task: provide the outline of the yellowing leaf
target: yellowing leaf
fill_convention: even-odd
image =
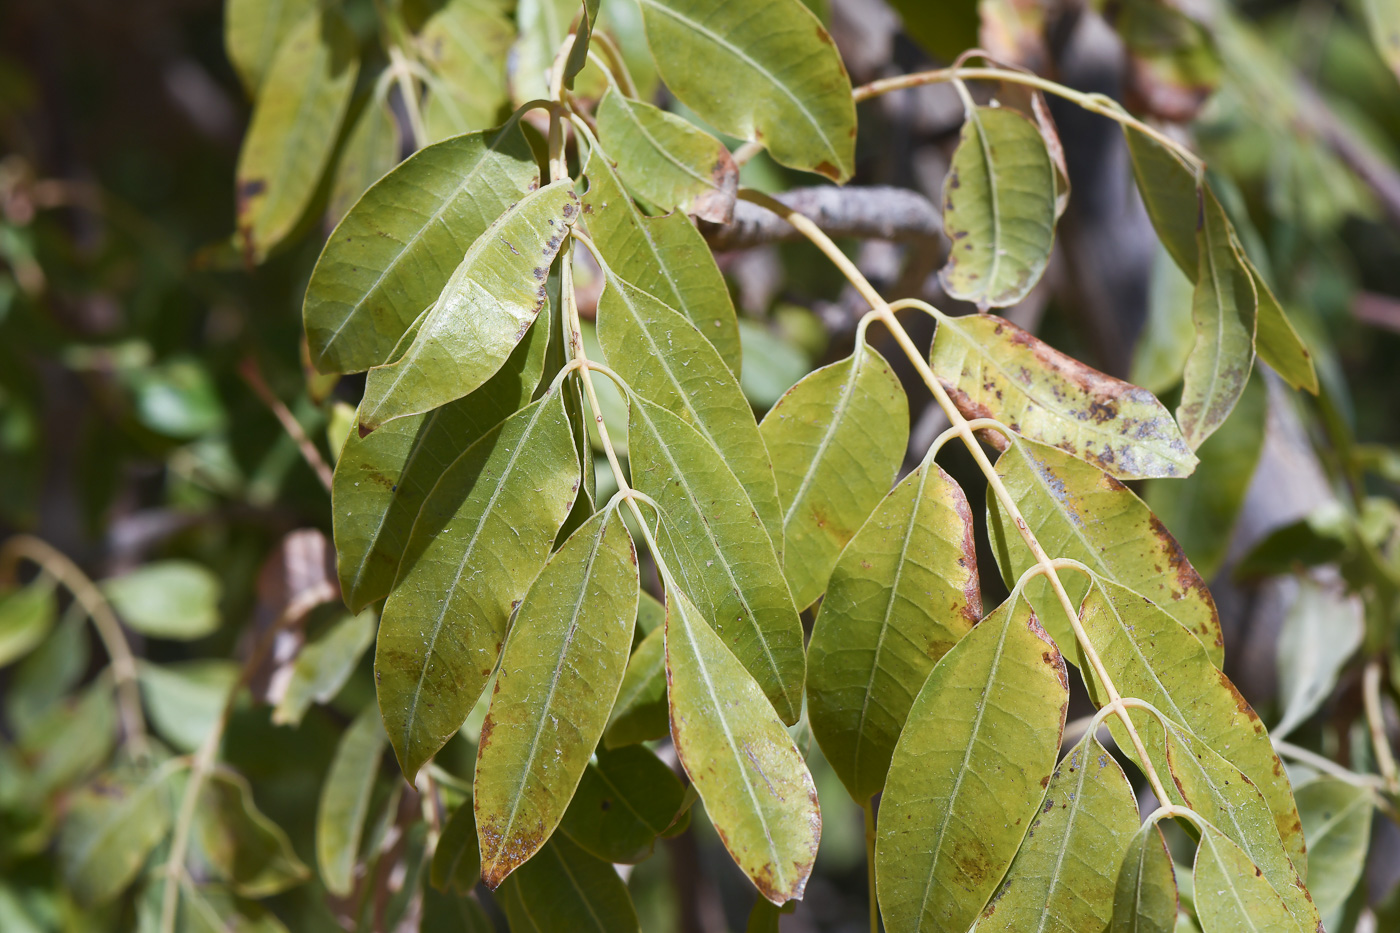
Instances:
[[[971,514],[962,488],[937,465],[926,461],[889,493],[841,553],[812,632],[808,655],[808,721],[822,751],[855,800],[864,802],[883,788],[891,756],[910,707],[935,663],[973,628],[982,615]]]
[[[1108,933],[1172,933],[1177,929],[1178,899],[1174,865],[1161,832],[1156,824],[1144,824],[1132,839],[1117,876],[1112,919]]]
[[[940,319],[930,356],[932,368],[965,416],[994,418],[1025,437],[1059,448],[1120,479],[1186,476],[1198,463],[1169,412],[1150,392],[1103,374],[1056,350],[1010,322],[989,314]],[[997,433],[992,441],[1004,446],[1004,439]]]
[[[508,101],[506,82],[506,61],[515,33],[513,24],[505,14],[504,5],[480,0],[447,0],[424,24],[416,39],[424,61],[435,76],[423,114],[429,136],[434,141],[498,124]]]
[[[318,7],[315,0],[229,0],[224,7],[224,37],[229,59],[250,97],[256,95],[279,46],[305,15]]]
[[[1207,825],[1197,850],[1194,872],[1195,907],[1205,933],[1310,933],[1321,925],[1306,925],[1289,912],[1280,896],[1241,849],[1217,829]]]
[[[849,78],[831,37],[800,0],[754,0],[748,4],[715,3],[710,0],[640,0],[647,38],[661,78],[676,97],[724,134],[763,142],[775,160],[790,167],[816,172],[841,183],[854,171],[856,120]]]
[[[351,895],[355,879],[354,873],[373,791],[387,741],[378,708],[371,703],[361,712],[343,734],[322,786],[316,819],[316,853],[320,876],[328,891],[340,897]]]
[[[981,309],[1011,305],[1022,299],[1040,278],[1048,261],[1053,242],[1057,192],[1054,162],[1039,130],[1026,116],[1009,108],[978,107],[969,113],[944,184],[944,225],[952,244],[947,264],[939,276],[949,296],[975,303]]]
[[[1258,301],[1256,345],[1259,357],[1267,363],[1293,388],[1305,390],[1315,395],[1320,390],[1311,353],[1299,335],[1276,297],[1252,263],[1247,263],[1253,280]]]

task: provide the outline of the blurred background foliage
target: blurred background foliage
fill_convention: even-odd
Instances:
[[[125,625],[152,731],[177,754],[194,751],[212,726],[258,634],[323,572],[331,502],[301,446],[332,464],[364,379],[317,376],[305,363],[300,302],[325,233],[371,180],[404,155],[406,111],[377,81],[387,60],[370,0],[344,2],[364,60],[336,161],[292,232],[254,269],[235,237],[233,174],[251,103],[229,56],[221,0],[8,0],[0,10],[0,538],[29,533],[72,558],[99,585]],[[1400,833],[1394,821],[1395,769],[1375,732],[1396,736],[1400,659],[1400,115],[1400,5],[1384,0],[1274,0],[1233,4],[1203,0],[808,0],[835,37],[855,83],[939,65],[974,44],[1075,88],[1109,94],[1191,142],[1205,157],[1244,245],[1313,349],[1323,389],[1316,398],[1292,392],[1262,370],[1229,423],[1203,447],[1196,476],[1140,489],[1212,584],[1227,637],[1227,670],[1276,735],[1350,771],[1383,802],[1373,823],[1338,849],[1324,894],[1332,929],[1400,929]],[[66,879],[62,825],[82,810],[119,734],[103,648],[71,601],[28,565],[0,604],[0,930],[130,930],[144,894],[89,909]],[[407,788],[386,767],[374,787],[371,846],[383,846],[368,915],[328,896],[314,870],[316,805],[341,734],[374,694],[367,645],[374,622],[322,606],[296,635],[342,657],[345,677],[292,676],[277,647],[232,709],[221,760],[249,781],[253,803],[228,825],[256,825],[289,855],[269,908],[292,930],[391,929],[422,916],[423,929],[458,929],[433,891],[416,901],[423,823],[398,820]],[[1136,194],[1121,133],[1109,122],[1052,99],[1074,189],[1048,276],[1006,316],[1101,370],[1139,382],[1171,403],[1191,337],[1189,285],[1161,249]],[[862,303],[808,245],[783,241],[717,256],[741,311],[745,391],[760,414],[808,370],[848,353]],[[693,831],[667,841],[627,876],[646,931],[744,930],[755,895],[697,811]],[[856,183],[912,188],[937,203],[963,109],[945,85],[898,92],[862,105]],[[807,897],[783,923],[784,931],[863,929],[866,909],[861,818],[831,770],[813,761],[825,819],[822,846]],[[529,60],[532,35],[517,40],[513,4],[479,2],[499,13],[491,80],[463,77],[448,53],[425,49],[478,126],[538,92],[508,76],[507,53]],[[920,297],[953,311],[935,276],[947,244],[935,239],[843,243],[885,295]],[[603,0],[602,29],[615,37],[643,93],[657,88],[634,0]],[[909,467],[947,423],[910,372],[902,374],[916,411]],[[771,192],[820,182],[759,156],[744,166],[743,183]],[[471,773],[470,727],[438,757],[446,773]],[[950,447],[948,464],[981,512],[975,469]],[[421,26],[442,4],[404,0],[405,23]],[[428,112],[433,138],[457,131],[452,114]],[[1300,764],[1295,787],[1316,772]]]

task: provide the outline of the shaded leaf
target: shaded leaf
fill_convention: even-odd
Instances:
[[[430,139],[438,140],[498,124],[508,101],[506,82],[506,60],[515,35],[514,25],[504,13],[504,5],[480,0],[447,0],[426,22],[416,38],[420,54],[438,81],[430,84],[430,91],[424,111],[424,120]]]
[[[28,654],[42,643],[54,625],[57,615],[57,598],[53,578],[43,575],[27,585],[0,595],[0,666],[7,665]]]
[[[628,664],[603,738],[604,746],[611,749],[665,737],[669,730],[665,669],[664,629],[657,629],[646,636],[633,652]],[[650,598],[643,593],[643,602]]]
[[[882,789],[892,753],[910,707],[935,663],[976,625],[982,614],[971,513],[962,489],[937,465],[927,460],[889,493],[841,553],[813,629],[808,654],[808,721],[823,753],[856,801],[865,801]]]
[[[1282,738],[1307,720],[1332,693],[1342,669],[1361,645],[1365,629],[1362,604],[1359,598],[1321,585],[1307,576],[1299,576],[1295,600],[1285,616],[1277,644],[1278,694],[1282,714],[1278,724],[1270,731],[1275,738]]]
[[[668,581],[666,644],[672,738],[680,760],[728,852],[765,898],[776,904],[801,898],[815,859],[822,825],[815,786],[801,755],[759,687],[692,602]]]
[[[775,160],[789,167],[817,172],[841,183],[854,171],[856,120],[849,79],[836,47],[818,19],[798,0],[764,0],[746,5],[709,3],[704,0],[640,0],[647,38],[661,78],[678,99],[721,132],[741,138],[761,141]]]
[[[920,0],[891,0],[890,5],[899,13],[904,33],[939,59],[951,61],[965,50],[978,46],[980,20],[977,0],[948,0],[935,6]]]
[[[1371,833],[1374,799],[1370,791],[1334,778],[1324,777],[1300,786],[1296,795],[1304,833],[1308,843],[1308,888],[1328,929],[1340,929],[1342,913],[1366,866]]]
[[[358,117],[339,156],[327,207],[327,225],[338,224],[368,188],[398,164],[400,147],[398,126],[386,100],[372,97]]]
[[[197,885],[187,880],[180,883],[176,928],[183,933],[287,933],[287,927],[272,913],[257,903],[234,895],[220,885]],[[137,922],[141,933],[156,929],[160,912],[160,893],[165,885],[161,883],[152,883],[146,890],[155,894],[155,902],[151,909],[153,916],[150,926]]]
[[[1097,469],[1058,450],[1022,438],[999,457],[995,468],[1031,531],[1048,554],[1082,561],[1097,575],[1127,587],[1150,599],[1199,638],[1217,667],[1223,660],[1223,638],[1216,606],[1202,577],[1196,572],[1169,531],[1127,487]],[[987,497],[989,533],[1004,578],[1010,587],[1035,562],[1018,531],[1008,523],[994,497]],[[1027,582],[1024,591],[1045,627],[1061,645],[1074,645],[1070,623],[1047,581],[1039,576]],[[1059,575],[1073,604],[1077,604],[1090,587],[1080,574],[1063,570]]]
[[[965,416],[994,418],[1025,437],[1059,448],[1120,479],[1187,476],[1198,463],[1167,409],[1148,391],[1105,375],[1054,349],[1012,323],[992,315],[978,314],[940,319],[930,356],[931,366]],[[992,442],[1004,447],[1006,441],[998,434]]]
[[[1194,285],[1160,245],[1154,252],[1148,296],[1147,321],[1138,337],[1128,380],[1156,394],[1164,393],[1179,383],[1195,338],[1194,326],[1191,317],[1191,308]]]
[[[915,700],[893,756],[880,809],[875,854],[879,905],[890,930],[965,931],[982,911],[1015,854],[1041,802],[1055,766],[1068,700],[1068,683],[1062,658],[1025,601],[1015,596],[992,612],[938,662]]]
[[[1284,933],[1288,931],[1308,931],[1314,928],[1302,925],[1292,916],[1279,895],[1241,849],[1214,827],[1207,826],[1197,850],[1194,870],[1196,910],[1204,933]]]
[[[180,750],[192,752],[200,747],[221,716],[226,701],[238,678],[239,666],[231,660],[208,658],[162,665],[142,661],[138,669],[141,691],[150,720],[156,731],[172,745]]]
[[[1177,927],[1178,903],[1177,887],[1173,862],[1160,830],[1155,823],[1143,824],[1132,839],[1117,876],[1110,933],[1172,933]]]
[[[321,789],[316,820],[316,853],[320,876],[328,892],[339,897],[350,896],[355,881],[354,869],[360,853],[360,844],[387,740],[377,707],[371,704],[362,711],[342,735]]]
[[[1259,357],[1267,363],[1293,388],[1318,394],[1319,386],[1311,352],[1297,332],[1278,300],[1253,264],[1245,260],[1254,283],[1257,300],[1256,346]]]
[[[634,486],[657,502],[665,519],[657,528],[662,559],[684,585],[703,617],[755,678],[783,721],[790,724],[799,718],[805,665],[801,625],[771,541],[741,485],[714,447],[680,417],[639,397],[631,401],[629,426],[630,464]]]
[[[1188,443],[1194,450],[1226,420],[1245,389],[1253,365],[1257,301],[1253,276],[1243,261],[1227,217],[1213,194],[1205,189],[1204,220],[1197,233],[1199,275],[1193,297],[1192,314],[1197,339],[1186,362],[1181,402],[1176,413]]]
[[[1197,231],[1201,228],[1202,206],[1201,182],[1193,169],[1154,139],[1132,127],[1124,125],[1123,129],[1138,189],[1154,227],[1163,245],[1181,270],[1193,284],[1198,280],[1199,253],[1197,243]]]
[[[1394,0],[1361,0],[1361,4],[1372,38],[1381,56],[1400,80],[1400,24],[1400,5]]]
[[[259,91],[235,171],[237,236],[243,252],[250,262],[259,262],[292,231],[309,206],[332,155],[352,95],[359,68],[358,43],[352,31],[336,11],[314,9],[303,16],[278,45]]]
[[[359,663],[366,649],[373,643],[377,624],[377,616],[371,609],[354,616],[346,615],[337,621],[320,637],[303,647],[298,654],[285,689],[272,714],[272,722],[277,725],[299,725],[306,712],[313,703],[327,704],[337,695]]]
[[[728,223],[732,220],[740,171],[723,143],[688,121],[645,102],[627,98],[615,88],[610,88],[598,105],[596,113],[599,143],[617,160],[619,172],[630,188],[661,210],[677,209],[715,223]]]
[[[370,370],[360,408],[360,434],[366,434],[387,421],[428,411],[471,393],[501,369],[546,303],[545,282],[550,267],[578,213],[577,198],[567,178],[526,195],[491,224],[473,243],[417,329],[414,338],[400,358]]]
[[[639,576],[631,535],[614,507],[591,516],[545,564],[521,604],[506,645],[478,748],[474,784],[474,802],[484,881],[493,888],[541,847],[561,820],[602,733],[624,671],[637,611]]]
[[[497,897],[508,919],[512,933],[562,933],[566,931],[592,931],[596,933],[634,933],[641,928],[627,888],[612,866],[589,855],[560,834],[556,834],[534,857],[504,881]]]
[[[378,636],[375,665],[379,705],[402,770],[410,777],[460,728],[495,665],[511,612],[547,559],[554,537],[570,510],[579,485],[578,459],[559,391],[552,391],[478,440],[451,464],[426,499],[409,541],[396,587],[385,606]]]
[[[798,608],[807,608],[822,594],[841,551],[889,490],[905,453],[908,435],[908,405],[904,390],[887,361],[877,351],[861,343],[848,358],[813,371],[791,388],[766,415],[759,427],[773,463],[783,515],[784,570]]]
[[[472,800],[467,800],[458,806],[446,823],[433,855],[431,866],[431,883],[434,888],[447,893],[455,892],[465,900],[481,879],[481,861],[474,807]]]
[[[492,222],[539,183],[539,168],[517,121],[510,121],[502,128],[449,139],[420,150],[370,188],[330,235],[308,283],[303,314],[313,364],[322,372],[356,372],[389,362],[398,343],[424,309],[432,306],[467,251]]]
[[[478,901],[473,897],[448,893],[440,893],[430,887],[424,890],[422,919],[420,929],[421,933],[496,933],[496,928]]]
[[[363,437],[352,431],[337,463],[332,485],[332,516],[342,596],[352,611],[358,611],[390,593],[414,523],[431,490],[456,456],[530,401],[541,376],[549,336],[543,318],[536,323],[495,374],[471,394],[423,414],[396,420]]]
[[[229,59],[250,97],[256,95],[279,46],[306,15],[317,7],[315,0],[229,0],[224,7],[224,40]]]
[[[742,351],[734,308],[726,284],[702,235],[682,212],[655,217],[645,216],[624,190],[615,165],[602,150],[594,150],[586,166],[589,188],[583,199],[587,229],[613,273],[685,315],[716,348],[730,370],[737,375],[741,370]]]
[[[28,734],[34,723],[61,703],[87,673],[92,653],[91,641],[87,629],[88,620],[80,604],[73,603],[65,612],[62,619],[29,656],[16,666],[4,696],[5,717],[16,735],[23,736]]]
[[[218,609],[222,588],[218,576],[201,564],[185,560],[166,560],[148,563],[122,576],[102,581],[102,590],[127,625],[139,632],[154,637],[182,640],[191,640],[210,634],[218,628],[220,620]]]
[[[80,696],[53,708],[36,721],[18,743],[17,749],[31,768],[27,789],[36,797],[44,797],[52,792],[69,786],[94,771],[108,759],[116,742],[117,715],[110,682],[100,678],[87,687]]]
[[[243,897],[260,898],[279,893],[306,880],[310,872],[296,855],[285,832],[258,809],[246,778],[232,772],[220,770],[209,775],[201,789],[194,825],[197,854],[220,879],[228,883],[233,892]]]
[[[640,745],[631,745],[612,751],[598,750],[596,764],[589,763],[559,827],[570,839],[591,854],[610,863],[638,863],[651,854],[655,839],[669,829],[678,816],[685,792],[675,773],[650,750]]]
[[[597,311],[597,338],[610,364],[637,394],[680,416],[716,448],[745,489],[778,554],[782,554],[782,519],[772,465],[763,439],[738,382],[716,351],[686,318],[651,295],[610,274]]]
[[[1022,300],[1043,274],[1053,244],[1057,191],[1055,166],[1042,134],[1031,120],[1011,108],[977,107],[968,114],[943,188],[945,232],[952,242],[947,263],[939,275],[949,296],[975,303],[982,310],[1010,305]]]
[[[978,931],[1007,930],[1065,931],[1104,930],[1112,919],[1119,868],[1140,824],[1134,792],[1120,766],[1091,733],[1070,750],[1051,778],[1044,801],[998,893],[984,911],[977,925]]]

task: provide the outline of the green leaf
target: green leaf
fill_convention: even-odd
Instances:
[[[360,408],[360,434],[366,434],[387,421],[432,410],[473,392],[502,368],[546,303],[545,282],[550,267],[578,213],[578,200],[567,178],[530,193],[500,216],[471,245],[437,300],[428,311],[403,356],[370,370]]]
[[[435,888],[446,893],[454,891],[465,899],[481,879],[481,861],[474,807],[472,800],[467,800],[458,806],[446,823],[433,855],[431,866],[431,884]]]
[[[1021,300],[1042,276],[1053,245],[1056,210],[1056,170],[1043,136],[1031,120],[1011,108],[978,107],[968,114],[943,187],[945,232],[952,242],[947,265],[940,271],[940,279],[949,296],[975,303],[981,309],[1008,306]]]
[[[702,235],[683,213],[676,212],[658,217],[646,217],[624,190],[616,168],[606,153],[596,149],[587,162],[588,190],[583,199],[586,228],[612,272],[685,315],[716,348],[730,370],[737,375],[741,372],[742,350],[733,303],[724,280]]]
[[[587,56],[591,34],[597,24],[601,0],[583,0],[583,8],[575,32],[575,39],[565,63],[563,77],[563,87],[570,89],[574,88],[574,80],[587,64]]]
[[[1258,355],[1267,363],[1293,388],[1305,390],[1315,395],[1320,391],[1311,352],[1297,332],[1278,300],[1253,264],[1246,260],[1254,285],[1258,301],[1256,344]]]
[[[964,931],[977,919],[1013,858],[1043,798],[1055,766],[1068,700],[1068,684],[1063,659],[1024,601],[1015,596],[996,609],[940,660],[919,692],[893,755],[880,809],[875,854],[879,905],[889,930]]]
[[[357,118],[339,157],[327,207],[327,224],[338,224],[345,216],[366,190],[398,164],[400,147],[398,126],[386,100],[377,98],[371,99]]]
[[[823,753],[854,799],[863,802],[882,790],[892,754],[912,702],[937,661],[976,625],[982,614],[971,513],[964,492],[940,467],[928,460],[892,490],[841,553],[812,632],[808,656],[808,721]]]
[[[841,551],[890,489],[907,447],[908,405],[904,390],[887,361],[878,352],[862,343],[845,359],[812,372],[790,389],[767,414],[759,427],[773,462],[783,511],[784,570],[798,608],[807,608],[822,594]]]
[[[306,13],[278,46],[259,91],[235,171],[237,236],[242,250],[250,262],[261,262],[294,228],[312,201],[323,173],[329,163],[351,98],[359,69],[358,42],[348,25],[335,10],[316,10]]]
[[[909,37],[939,59],[950,62],[963,51],[978,46],[980,21],[977,0],[948,0],[932,5],[922,0],[891,0],[890,4],[899,14],[904,31]]]
[[[1104,930],[1112,919],[1118,872],[1140,823],[1134,792],[1119,764],[1090,733],[1073,748],[1055,770],[1042,805],[1002,885],[976,925],[979,931],[1010,930],[1071,931]]]
[[[401,557],[423,503],[449,464],[464,450],[530,401],[542,374],[549,336],[545,319],[540,319],[515,349],[502,367],[475,392],[424,414],[396,420],[365,436],[352,431],[336,464],[332,486],[333,526],[342,596],[352,611],[358,611],[389,594],[400,568]]]
[[[1308,843],[1307,876],[1309,890],[1328,929],[1341,929],[1342,911],[1366,868],[1375,800],[1371,791],[1334,778],[1322,777],[1299,787],[1296,795],[1304,833]]]
[[[396,587],[385,606],[378,637],[375,666],[380,709],[402,770],[410,777],[459,729],[494,667],[512,610],[545,562],[556,533],[569,513],[579,482],[579,461],[559,391],[552,391],[481,438],[454,461],[428,496],[411,536]]]
[[[1147,321],[1138,337],[1128,380],[1156,394],[1164,393],[1180,383],[1186,361],[1195,339],[1191,310],[1194,285],[1159,244],[1154,253],[1148,296]]]
[[[306,712],[313,703],[329,703],[340,691],[359,663],[366,649],[373,643],[378,620],[375,612],[367,610],[357,615],[347,615],[338,620],[321,636],[303,647],[298,654],[285,690],[271,714],[274,725],[299,725]]]
[[[417,46],[424,61],[437,80],[432,83],[423,116],[429,136],[434,141],[498,124],[509,99],[506,83],[507,56],[515,37],[514,25],[503,11],[504,5],[480,0],[448,0],[426,22],[416,38]]]
[[[7,665],[28,654],[42,643],[54,625],[57,615],[57,598],[53,579],[44,575],[25,586],[0,595],[0,666]]]
[[[285,832],[256,807],[248,781],[240,775],[220,770],[209,775],[202,788],[196,812],[194,832],[198,855],[221,880],[228,882],[233,892],[243,897],[260,898],[277,894],[306,880],[311,873],[296,855]]]
[[[1223,642],[1217,610],[1205,582],[1195,571],[1168,530],[1127,487],[1097,469],[1055,449],[1022,438],[999,457],[995,468],[1031,530],[1048,554],[1082,561],[1096,574],[1149,598],[1199,638],[1217,667],[1223,660]],[[1015,526],[1010,526],[994,497],[987,497],[989,531],[995,555],[1009,587],[1035,562]],[[1042,623],[1061,645],[1074,645],[1071,624],[1046,579],[1039,577],[1028,581],[1024,591]],[[1074,605],[1090,587],[1080,574],[1061,570],[1060,577]]]
[[[701,613],[756,680],[785,723],[794,723],[800,715],[805,664],[801,626],[772,544],[744,490],[715,448],[682,418],[643,399],[632,398],[629,424],[630,464],[634,486],[657,502],[665,520],[657,529],[662,559],[687,589]]]
[[[1400,4],[1395,0],[1360,0],[1372,39],[1381,55],[1399,80],[1400,78],[1400,25]]]
[[[371,704],[360,713],[342,735],[321,789],[316,820],[316,853],[321,879],[330,893],[342,898],[350,896],[354,886],[354,869],[360,853],[360,845],[375,783],[378,776],[387,740],[377,707]]]
[[[1260,719],[1225,675],[1213,666],[1202,644],[1162,610],[1137,593],[1101,578],[1085,598],[1080,611],[1081,622],[1121,695],[1144,699],[1190,730],[1211,748],[1220,751],[1259,788],[1275,821],[1274,836],[1281,836],[1294,863],[1302,864],[1304,846],[1289,782]],[[1080,664],[1096,704],[1102,705],[1104,697],[1094,677]]]
[[[1199,274],[1191,308],[1197,339],[1186,362],[1181,402],[1176,414],[1190,448],[1196,449],[1226,420],[1245,389],[1253,366],[1257,300],[1253,276],[1243,261],[1229,221],[1212,192],[1205,190],[1204,220],[1197,234]]]
[[[517,121],[510,121],[502,128],[449,139],[418,151],[370,188],[332,232],[308,283],[303,312],[312,362],[321,372],[356,372],[387,363],[400,340],[423,311],[434,304],[470,245],[503,213],[539,183],[539,168]]]
[[[685,792],[675,773],[650,750],[640,745],[631,745],[612,751],[599,749],[596,763],[588,765],[558,829],[590,854],[610,863],[635,864],[650,856],[656,838],[667,831],[679,815]]]
[[[703,0],[640,0],[647,37],[660,77],[679,100],[724,134],[762,142],[775,160],[784,165],[824,175],[842,183],[854,172],[856,119],[849,78],[832,39],[815,16],[798,0],[759,0],[746,4],[717,4]]]
[[[14,733],[21,737],[28,734],[35,723],[52,710],[76,687],[88,671],[92,653],[87,617],[80,604],[71,603],[60,621],[31,654],[14,668],[4,698],[5,716]]]
[[[1297,595],[1285,618],[1277,641],[1278,697],[1283,712],[1278,723],[1271,731],[1274,738],[1282,738],[1307,720],[1332,693],[1343,668],[1362,643],[1365,631],[1362,602],[1358,598],[1321,585],[1309,577],[1300,575],[1297,579]]]
[[[317,7],[315,0],[229,0],[224,7],[224,40],[229,59],[250,97],[255,97],[280,45],[306,15]]]
[[[126,624],[133,629],[151,637],[184,640],[200,638],[217,630],[220,622],[218,607],[222,588],[218,576],[201,564],[185,560],[168,560],[149,563],[125,575],[102,581],[102,590]]]
[[[183,751],[192,752],[199,748],[220,717],[228,697],[238,679],[239,665],[232,660],[205,658],[162,665],[142,661],[138,669],[141,692],[152,724],[156,731],[172,745]]]
[[[509,84],[513,101],[519,106],[532,99],[547,99],[551,97],[547,79],[555,58],[580,8],[580,0],[520,0],[516,15],[519,36],[509,55]]]
[[[1197,452],[1200,462],[1194,474],[1187,479],[1155,480],[1147,485],[1144,494],[1148,506],[1163,524],[1170,529],[1200,575],[1209,580],[1218,573],[1226,558],[1233,531],[1263,449],[1268,411],[1268,391],[1263,375],[1252,378],[1223,429],[1208,437]]]
[[[623,675],[637,611],[639,574],[631,537],[616,508],[607,508],[587,520],[546,563],[522,602],[505,647],[492,699],[479,741],[474,782],[474,801],[484,881],[493,888],[542,846],[560,822],[600,737]]]
[[[1154,822],[1141,826],[1132,839],[1117,876],[1110,933],[1172,933],[1176,929],[1178,910],[1178,896],[1173,862],[1160,830]]]
[[[603,739],[605,748],[614,749],[645,741],[664,738],[669,730],[665,668],[664,629],[657,629],[646,636],[633,652],[626,669]],[[643,593],[643,605],[651,597]]]
[[[450,893],[442,894],[430,887],[424,889],[422,922],[419,928],[422,933],[496,933],[496,927],[478,901],[473,897]]]
[[[809,354],[759,323],[746,318],[739,321],[739,329],[745,364],[740,379],[740,383],[746,397],[756,410],[767,411],[812,368],[812,360]],[[820,331],[820,339],[825,341],[825,328],[804,308],[796,311]]]
[[[977,314],[940,319],[930,355],[931,367],[965,416],[994,418],[1021,435],[1056,447],[1120,479],[1187,476],[1198,462],[1166,408],[1147,390],[1105,375],[1056,350],[1010,322],[992,315]],[[1004,447],[1004,440],[997,434],[994,442]]]
[[[234,896],[221,886],[195,884],[187,880],[180,883],[176,927],[182,933],[288,933],[287,928],[276,916],[255,902]],[[148,909],[143,902],[138,908],[138,927],[141,933],[157,930],[161,911],[161,893],[165,887],[162,880],[147,885],[144,902],[153,902]],[[141,922],[149,916],[149,922]]]
[[[27,790],[38,798],[69,786],[94,771],[107,760],[116,742],[117,715],[110,682],[104,678],[90,684],[79,697],[52,709],[36,722],[22,738],[17,748],[24,760],[32,763]]]
[[[589,855],[560,834],[556,834],[534,857],[503,882],[498,898],[507,916],[512,933],[585,933],[636,933],[641,928],[627,888],[612,866]]]
[[[59,840],[59,858],[65,887],[81,905],[91,908],[112,900],[134,881],[153,849],[165,838],[172,821],[172,777],[186,765],[174,759],[153,767],[129,766],[104,774],[70,798]]]
[[[685,594],[668,583],[666,641],[672,738],[681,761],[728,852],[765,898],[776,904],[801,898],[817,852],[821,822],[815,786],[799,751],[760,688]]]
[[[1181,270],[1193,284],[1197,282],[1199,261],[1197,234],[1202,225],[1202,186],[1195,171],[1177,155],[1140,130],[1124,125],[1124,132],[1136,182],[1149,216],[1162,243]]]
[[[1301,925],[1290,912],[1277,892],[1256,868],[1244,851],[1213,826],[1207,826],[1197,849],[1194,871],[1196,910],[1204,933],[1282,933],[1310,931],[1315,927]]]
[[[767,449],[739,383],[713,347],[683,315],[617,276],[609,274],[597,310],[597,337],[609,363],[637,394],[680,416],[714,446],[745,489],[779,556],[782,552],[782,523],[776,483]]]
[[[676,209],[719,224],[732,221],[740,170],[723,144],[688,121],[645,102],[628,98],[612,87],[601,99],[596,112],[598,139],[603,148],[617,160],[618,170],[627,184],[645,200],[663,210]]]

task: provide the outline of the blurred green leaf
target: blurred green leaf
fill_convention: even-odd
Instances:
[[[631,655],[604,736],[604,746],[611,749],[665,737],[669,731],[665,666],[664,629],[658,628],[646,636]],[[655,600],[643,592],[642,605]]]
[[[448,819],[433,855],[431,867],[431,883],[434,888],[449,894],[455,893],[465,898],[482,879],[480,850],[473,801],[469,798],[459,805]]]
[[[1174,387],[1180,380],[1195,338],[1191,315],[1193,283],[1171,258],[1170,254],[1160,245],[1154,253],[1148,299],[1148,316],[1134,353],[1129,380],[1155,394],[1161,394]]]
[[[355,880],[355,866],[360,854],[360,845],[372,795],[387,741],[377,706],[370,703],[343,733],[321,789],[316,820],[316,857],[321,879],[330,893],[345,898],[351,894]]]
[[[1308,845],[1308,888],[1328,929],[1342,929],[1342,913],[1349,897],[1358,884],[1367,865],[1375,798],[1370,790],[1331,777],[1322,777],[1300,786],[1296,794],[1304,832]]]
[[[148,661],[140,663],[139,673],[142,696],[152,724],[158,733],[175,747],[188,752],[198,749],[220,718],[230,691],[238,679],[239,667],[236,662],[217,658],[204,658],[160,666]]]
[[[338,620],[318,638],[301,648],[293,665],[290,679],[272,714],[273,724],[297,726],[313,703],[327,704],[335,697],[358,665],[365,651],[373,643],[378,617],[372,609],[354,616],[347,615]]]
[[[739,381],[745,396],[753,407],[761,411],[767,411],[810,370],[811,362],[806,353],[764,327],[747,318],[741,318],[738,323],[744,364]]]
[[[437,80],[431,86],[423,116],[432,142],[499,124],[508,101],[506,82],[507,56],[515,36],[514,25],[506,14],[507,4],[492,0],[447,0],[426,22],[417,37],[417,47]]]
[[[570,931],[597,933],[637,933],[639,929],[636,911],[627,888],[612,866],[589,855],[560,834],[555,834],[538,853],[504,881],[497,895],[509,922],[512,933],[564,933]]]
[[[194,827],[197,855],[222,880],[229,884],[232,891],[243,897],[262,898],[284,891],[308,878],[311,873],[296,855],[284,830],[270,820],[254,803],[250,786],[245,778],[231,771],[219,770],[209,775],[202,789],[197,806]]]
[[[177,356],[158,365],[124,371],[123,376],[132,393],[135,416],[143,426],[160,434],[179,439],[197,439],[224,426],[226,415],[216,388],[208,371],[200,361]]]
[[[397,165],[399,160],[399,132],[395,118],[386,101],[375,97],[368,102],[356,121],[339,156],[327,208],[327,221],[330,226],[338,224],[369,187]]]
[[[26,735],[34,723],[55,707],[79,682],[88,669],[92,653],[86,615],[80,604],[73,602],[64,613],[60,622],[29,656],[15,666],[4,701],[6,720],[17,735]]]
[[[249,96],[255,97],[280,45],[304,16],[316,8],[316,0],[227,0],[224,6],[224,40],[228,56]]]
[[[1365,630],[1362,604],[1359,599],[1339,591],[1339,585],[1324,586],[1307,576],[1298,578],[1296,596],[1284,619],[1277,643],[1278,690],[1281,718],[1271,732],[1276,739],[1286,736],[1309,718],[1332,693],[1343,668],[1362,643]]]
[[[28,654],[41,644],[53,627],[57,616],[57,599],[55,582],[49,575],[43,575],[27,585],[0,595],[0,666],[8,665]]]
[[[146,564],[122,576],[101,581],[103,591],[125,623],[136,631],[152,637],[192,641],[216,631],[220,622],[218,607],[223,590],[218,576],[201,564],[185,560],[164,560]]]

